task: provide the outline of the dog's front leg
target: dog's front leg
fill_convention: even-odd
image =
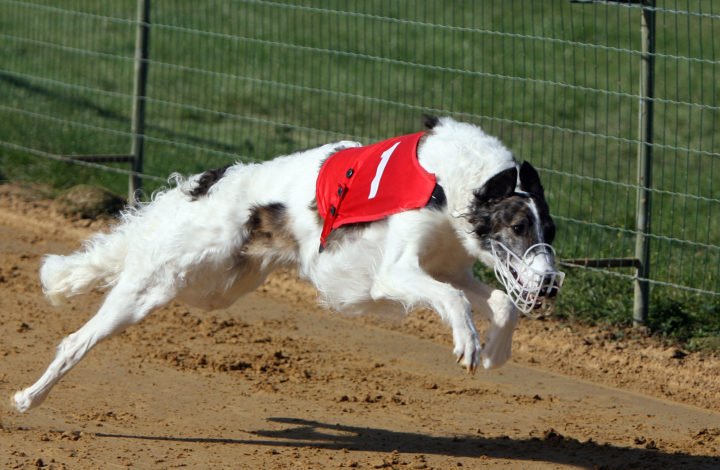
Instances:
[[[455,354],[458,362],[471,371],[475,370],[479,363],[482,348],[479,340],[478,333],[473,321],[470,304],[464,293],[447,284],[437,281],[422,271],[416,264],[398,264],[380,273],[373,285],[371,292],[373,300],[387,299],[400,302],[408,306],[415,305],[425,305],[437,312],[444,322],[452,328]]]
[[[488,369],[500,367],[507,362],[511,355],[512,338],[519,318],[518,310],[504,291],[492,288],[473,277],[469,270],[451,283],[463,291],[477,312],[489,320],[491,324],[486,336],[486,341],[481,355],[484,368]]]
[[[389,226],[388,242],[385,247],[381,264],[377,269],[375,278],[370,292],[373,300],[387,299],[400,302],[407,307],[421,305],[427,306],[434,310],[452,329],[454,344],[454,353],[460,363],[470,371],[474,371],[479,364],[482,347],[479,340],[478,333],[473,321],[470,303],[463,292],[447,283],[441,282],[433,278],[422,269],[419,262],[420,232],[412,229],[413,216],[417,215],[409,211],[394,217]]]

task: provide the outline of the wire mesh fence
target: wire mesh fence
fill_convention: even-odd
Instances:
[[[158,0],[151,3],[147,93],[145,97],[144,162],[142,173],[148,191],[157,187],[171,171],[195,172],[237,161],[258,161],[341,138],[369,142],[419,130],[422,113],[449,115],[479,124],[502,139],[522,159],[530,160],[541,172],[558,230],[557,249],[563,258],[633,257],[635,251],[638,168],[641,49],[640,20],[644,5],[628,2],[596,2],[487,0],[481,2],[289,0],[285,1],[243,0]],[[20,173],[70,179],[62,156],[130,152],[137,1],[45,0],[26,1],[0,0],[0,156],[6,178]],[[720,8],[710,0],[658,0],[652,9],[656,20],[654,79],[650,245],[650,284],[699,293],[716,303],[720,292],[720,194],[713,180],[720,175],[719,114]],[[73,177],[98,181],[123,192],[127,164],[82,162],[72,170]],[[604,276],[633,280],[635,270],[585,267]]]

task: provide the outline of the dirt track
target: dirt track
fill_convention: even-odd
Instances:
[[[7,397],[0,413],[0,464],[8,468],[178,468],[498,468],[720,468],[720,360],[665,347],[647,338],[622,336],[610,332],[523,319],[515,339],[513,360],[502,369],[468,376],[453,362],[449,333],[430,312],[416,312],[404,319],[346,318],[315,307],[313,290],[283,272],[228,310],[205,313],[175,302],[119,336],[97,346],[53,391],[44,406],[23,415],[11,411]],[[32,383],[49,363],[60,340],[87,320],[102,299],[101,293],[75,298],[61,307],[51,307],[42,296],[36,275],[43,253],[67,253],[78,247],[78,240],[104,224],[65,220],[54,212],[48,201],[27,201],[12,186],[0,185],[0,393],[9,398],[14,390]]]

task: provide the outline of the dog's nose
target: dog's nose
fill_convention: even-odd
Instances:
[[[553,276],[545,276],[542,282],[543,286],[540,291],[539,295],[543,297],[553,298],[557,296],[559,289],[559,284],[557,279]]]

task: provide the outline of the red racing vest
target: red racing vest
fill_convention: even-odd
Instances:
[[[329,157],[320,169],[316,185],[316,197],[319,214],[325,220],[321,236],[321,250],[325,245],[326,239],[331,230],[346,224],[374,221],[402,211],[424,207],[429,201],[436,184],[436,176],[428,172],[419,164],[417,156],[417,145],[424,132],[394,138],[364,147],[349,148],[338,152]]]

